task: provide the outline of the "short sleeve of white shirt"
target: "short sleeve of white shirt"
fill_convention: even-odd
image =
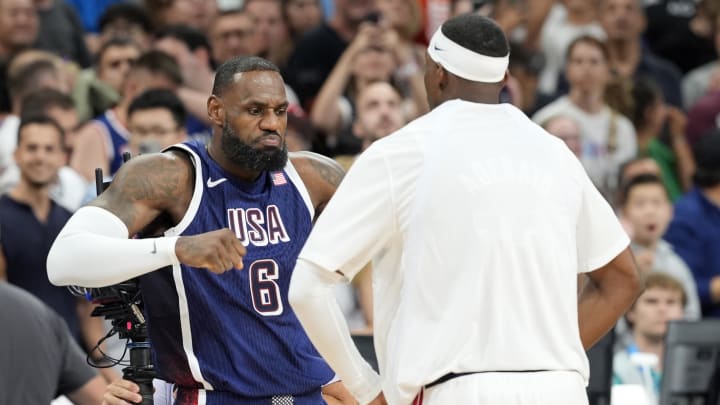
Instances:
[[[607,264],[629,246],[630,240],[609,204],[603,197],[583,171],[581,176],[582,198],[578,215],[577,226],[578,273],[593,271]]]
[[[355,162],[330,201],[323,211],[313,229],[299,257],[332,272],[340,270],[350,281],[386,243],[397,229],[393,196],[392,178],[383,151],[375,145],[371,145]]]

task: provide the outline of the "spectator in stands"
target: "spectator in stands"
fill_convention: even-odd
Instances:
[[[648,23],[644,36],[644,41],[655,54],[673,63],[685,74],[689,71],[710,61],[716,57],[716,52],[713,43],[713,19],[717,12],[718,1],[714,0],[653,0],[643,2]]]
[[[629,180],[639,175],[648,174],[660,177],[662,173],[660,167],[656,161],[649,157],[644,157],[636,157],[621,164],[618,176],[617,183],[619,186],[613,199],[616,208],[622,207],[624,199],[623,192],[623,188]],[[627,233],[631,233],[631,226],[618,212],[621,221]]]
[[[357,94],[357,113],[352,126],[353,134],[362,141],[362,150],[366,149],[375,141],[391,134],[407,123],[403,107],[403,99],[397,89],[388,82],[375,82],[367,86]]]
[[[295,90],[304,109],[310,111],[314,100],[321,88],[350,42],[355,38],[362,22],[377,19],[375,0],[336,0],[334,15],[328,22],[324,22],[317,28],[300,39],[291,55],[283,75],[287,84]]]
[[[142,52],[140,46],[128,38],[120,37],[112,38],[102,44],[96,56],[94,68],[82,70],[76,79],[72,94],[77,107],[80,120],[85,121],[101,114],[119,102],[123,83],[131,67],[137,60]]]
[[[367,85],[358,92],[356,103],[356,113],[352,125],[352,134],[360,143],[360,151],[364,151],[375,141],[389,135],[402,127],[407,121],[403,108],[403,99],[397,89],[388,82],[379,81]],[[338,155],[335,158],[346,171],[351,167],[356,155]]]
[[[238,10],[231,10],[220,13],[215,19],[210,28],[208,38],[210,42],[212,51],[212,59],[217,66],[226,61],[238,56],[257,55],[259,49],[257,37],[257,33],[254,20],[248,14]]]
[[[686,74],[682,81],[683,91],[683,99],[685,108],[689,110],[702,98],[707,94],[720,90],[720,60],[716,59],[694,69]],[[715,19],[713,27],[715,48],[716,52],[720,52],[720,12]]]
[[[253,18],[258,37],[259,49],[257,55],[267,59],[274,63],[280,68],[284,68],[292,48],[292,44],[289,40],[289,34],[288,27],[283,12],[281,0],[245,0],[243,7],[243,11]]]
[[[673,64],[653,54],[647,46],[643,44],[642,35],[647,25],[647,21],[642,4],[642,0],[601,0],[600,21],[607,35],[607,42],[609,54],[609,63],[614,74],[623,78],[632,79],[642,75],[651,77],[661,86],[665,100],[670,104],[676,107],[682,108],[681,73]]]
[[[0,112],[9,112],[11,108],[7,79],[7,71],[9,60],[13,55],[24,49],[31,47],[37,38],[38,32],[38,20],[36,11],[34,6],[32,0],[0,0],[0,108]]]
[[[26,65],[23,60],[21,64],[16,58],[11,67],[13,72],[9,78],[10,91],[12,110],[11,114],[6,116],[0,124],[0,191],[6,191],[9,183],[6,178],[8,168],[13,165],[13,153],[17,144],[17,138],[23,99],[31,92],[46,88],[55,89],[62,92],[68,92],[62,72],[52,60],[42,58],[38,60],[29,60]]]
[[[84,126],[79,132],[70,165],[89,181],[94,181],[96,168],[101,168],[106,176],[112,176],[118,169],[123,162],[122,156],[125,151],[128,137],[127,122],[127,110],[131,101],[138,95],[149,88],[166,88],[175,91],[182,85],[182,79],[179,67],[172,57],[160,51],[149,51],[141,56],[131,68],[124,81],[121,100],[116,106]]]
[[[598,21],[598,8],[595,0],[563,0],[555,3],[544,22],[540,35],[539,48],[543,55],[545,61],[540,76],[539,91],[546,95],[555,95],[557,91],[558,79],[566,65],[567,50],[569,45],[578,37],[588,35],[602,40],[605,39],[605,33]]]
[[[533,116],[533,120],[538,123],[544,122],[551,117],[562,114],[574,118],[581,126],[584,142],[582,162],[588,174],[595,184],[608,198],[613,195],[618,186],[615,182],[620,165],[636,155],[637,147],[634,128],[629,120],[608,106],[604,98],[605,89],[610,78],[607,49],[604,43],[592,36],[581,36],[571,43],[568,49],[568,56],[566,68],[566,75],[570,84],[570,93],[545,106]]]
[[[25,116],[46,115],[55,121],[63,129],[65,136],[65,150],[70,154],[73,148],[75,132],[78,130],[80,123],[73,100],[68,94],[51,88],[44,88],[33,92],[25,96],[22,102],[21,116]]]
[[[57,395],[66,395],[75,405],[97,405],[102,401],[105,385],[103,379],[85,362],[85,355],[74,340],[62,318],[50,307],[28,293],[9,284],[0,282],[0,322],[3,326],[3,331],[0,335],[0,374],[0,404],[49,404]]]
[[[62,128],[49,117],[48,116],[23,117],[18,132],[18,144],[14,154],[15,161],[20,171],[20,180],[8,193],[0,197],[0,278],[28,291],[59,313],[67,323],[72,334],[78,342],[84,342],[86,349],[91,350],[104,334],[100,318],[89,317],[93,305],[87,300],[73,296],[67,289],[54,286],[47,280],[46,258],[53,241],[72,214],[50,198],[50,192],[56,180],[59,170],[66,162]]]
[[[131,102],[128,108],[128,127],[130,134],[128,144],[129,150],[134,157],[140,154],[158,152],[170,146],[187,140],[187,132],[185,128],[186,111],[181,101],[172,91],[165,89],[151,89],[142,93]]]
[[[651,388],[651,393],[655,400],[659,397],[662,376],[664,349],[664,339],[667,332],[667,325],[669,321],[682,319],[687,297],[681,283],[669,275],[661,273],[649,273],[645,279],[645,289],[624,317],[631,326],[632,340],[628,346],[614,355],[613,362],[613,384],[636,384]]]
[[[632,119],[637,135],[639,156],[648,156],[654,159],[660,166],[662,170],[662,180],[673,202],[686,191],[690,189],[695,166],[691,150],[685,136],[685,130],[687,122],[686,116],[679,108],[666,105],[663,98],[662,90],[652,78],[641,76],[632,82],[629,96],[632,101],[630,110],[626,114]]]
[[[673,209],[666,189],[661,179],[657,176],[650,174],[642,174],[628,180],[624,186],[623,191],[622,216],[626,223],[630,225],[629,233],[632,241],[631,247],[641,272],[662,272],[670,275],[682,283],[687,299],[685,309],[686,319],[699,319],[701,315],[699,298],[693,275],[687,265],[673,250],[672,246],[662,238],[672,218]]]
[[[581,158],[583,151],[583,139],[580,124],[572,117],[564,115],[558,115],[549,118],[540,124],[547,132],[563,140],[576,157]]]
[[[35,48],[46,50],[57,54],[62,58],[73,61],[83,68],[91,66],[91,55],[86,46],[82,24],[74,9],[62,0],[34,0],[39,19],[39,32],[35,44]]]
[[[693,149],[697,167],[693,180],[696,186],[675,203],[675,213],[665,237],[677,253],[687,264],[693,273],[698,289],[701,302],[703,316],[712,317],[720,317],[720,249],[716,248],[720,245],[720,130],[715,130],[699,140]]]
[[[286,23],[288,27],[290,40],[294,42],[308,32],[319,26],[322,21],[322,12],[319,0],[283,0],[283,12]]]
[[[30,116],[46,115],[55,121],[64,130],[65,152],[69,155],[72,151],[74,137],[79,125],[77,114],[70,96],[66,94],[53,89],[43,88],[27,95],[22,102],[21,117]],[[85,193],[88,185],[85,179],[67,165],[67,158],[58,173],[58,179],[54,183],[50,191],[52,199],[66,209],[72,212],[76,211],[85,201]],[[17,165],[12,165],[7,171],[14,170],[14,177],[9,173],[3,177],[9,185],[17,184],[20,178],[20,173]]]
[[[38,36],[38,17],[33,0],[0,0],[0,59],[7,61],[8,58],[19,51],[30,47],[34,44]]]

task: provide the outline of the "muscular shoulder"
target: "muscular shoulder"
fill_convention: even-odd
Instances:
[[[320,213],[332,196],[342,180],[345,173],[342,167],[335,161],[325,156],[311,152],[303,151],[289,154],[291,161],[304,183],[309,193],[316,211],[316,216]]]
[[[96,199],[91,205],[102,207],[116,214],[131,229],[136,228],[141,229],[148,223],[137,223],[140,219],[135,216],[138,207],[160,214],[166,212],[172,215],[183,212],[188,205],[193,192],[194,170],[189,157],[185,153],[178,151],[144,155],[132,159],[122,165],[112,181],[109,188]]]

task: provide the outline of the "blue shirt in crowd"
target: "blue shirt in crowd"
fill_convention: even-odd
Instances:
[[[664,239],[669,242],[690,268],[695,278],[702,306],[703,315],[720,318],[720,303],[712,301],[710,287],[713,277],[720,277],[720,208],[708,199],[699,188],[694,188],[678,200],[675,206],[675,214]]]

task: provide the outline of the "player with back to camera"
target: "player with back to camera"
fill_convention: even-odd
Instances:
[[[354,164],[317,223],[299,257],[290,287],[290,301],[313,343],[361,404],[422,404],[587,405],[588,362],[585,351],[609,330],[634,300],[640,286],[629,246],[630,240],[611,209],[564,142],[547,133],[513,105],[497,103],[507,77],[509,47],[502,30],[491,20],[471,13],[448,19],[432,37],[426,56],[425,81],[431,112],[371,145]],[[369,259],[373,259],[374,338],[381,375],[376,374],[355,349],[333,294],[335,283],[352,278]],[[585,273],[590,280],[577,302],[578,274]]]

